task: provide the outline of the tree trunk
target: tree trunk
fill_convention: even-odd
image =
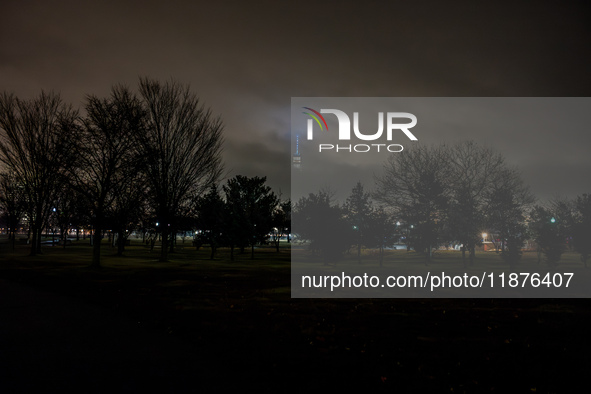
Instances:
[[[117,251],[117,256],[123,256],[123,254],[125,246],[125,242],[126,240],[123,234],[124,234],[124,230],[120,228],[118,231],[117,246],[118,250]]]
[[[95,225],[94,232],[91,237],[93,241],[92,260],[91,267],[94,268],[100,268],[100,250],[102,234],[102,230],[101,226]]]
[[[35,248],[35,254],[41,254],[41,245],[42,233],[42,229],[41,226],[38,230],[38,233]]]
[[[15,250],[16,234],[16,228],[14,228],[12,234],[12,248],[13,252]]]
[[[159,261],[162,262],[167,262],[168,260],[168,249],[169,245],[168,244],[169,238],[168,229],[166,224],[164,224],[162,228],[162,238],[161,255]]]
[[[31,242],[31,247],[30,256],[34,256],[36,255],[37,247],[37,234],[38,236],[37,230],[34,226],[31,232],[30,231],[31,235],[29,236],[30,244]]]

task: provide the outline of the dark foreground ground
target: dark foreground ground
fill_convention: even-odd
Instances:
[[[50,250],[43,256],[32,259],[0,249],[0,393],[63,392],[109,393],[114,392],[192,392],[231,389],[282,392],[353,389],[375,392],[572,392],[580,383],[587,392],[589,368],[590,302],[586,300],[461,300],[354,300],[290,299],[289,252],[258,251],[254,262],[243,256],[233,263],[223,259],[212,262],[183,250],[165,264],[155,262],[155,256],[140,248],[135,257],[106,259],[105,269],[91,270],[85,267],[87,260],[77,258],[80,249],[73,254]]]

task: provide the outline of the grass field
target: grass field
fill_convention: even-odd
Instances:
[[[209,249],[198,250],[179,242],[180,250],[170,256],[170,263],[157,262],[158,252],[134,242],[123,257],[115,257],[115,248],[103,247],[103,269],[89,270],[90,248],[87,244],[44,248],[43,255],[30,258],[24,245],[11,252],[4,243],[0,252],[0,279],[31,299],[35,308],[19,306],[19,299],[3,300],[0,307],[10,319],[0,323],[3,374],[0,386],[8,392],[55,391],[85,387],[85,392],[141,391],[189,392],[227,388],[287,392],[303,389],[361,389],[391,392],[563,392],[585,377],[589,366],[588,341],[589,302],[585,299],[291,299],[290,294],[290,250],[284,248],[278,253],[271,248],[258,248],[252,261],[248,252],[229,262],[229,252],[223,249],[214,261],[209,260]],[[384,264],[420,264],[416,253],[391,252]],[[439,253],[430,265],[462,263],[457,253]],[[487,265],[503,264],[499,256],[478,254],[475,264]],[[378,266],[374,256],[365,255],[363,266]],[[357,266],[353,255],[336,267]],[[566,256],[565,264],[577,265],[576,256]],[[524,264],[537,264],[533,256],[525,255]],[[31,326],[31,310],[40,315]],[[37,298],[45,300],[41,310]]]

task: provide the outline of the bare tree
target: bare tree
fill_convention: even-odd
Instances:
[[[512,270],[521,258],[521,249],[527,236],[526,215],[535,199],[521,177],[517,170],[507,168],[500,171],[498,179],[490,185],[485,197],[485,222],[492,239],[496,238],[500,239],[501,256],[509,265]]]
[[[27,208],[32,235],[31,256],[41,252],[41,233],[48,220],[56,192],[64,178],[65,170],[74,162],[73,155],[75,151],[72,147],[79,131],[78,114],[71,106],[64,104],[58,94],[42,92],[38,97],[30,100],[21,100],[11,94],[4,93],[0,97],[0,159],[14,175],[19,183],[23,185],[28,204]]]
[[[210,110],[203,107],[189,88],[172,81],[162,84],[157,81],[142,77],[139,84],[140,91],[147,117],[146,131],[139,140],[145,162],[145,167],[151,197],[162,233],[161,261],[167,261],[169,235],[174,232],[174,218],[198,196],[207,190],[221,175],[222,167],[221,158],[223,125],[219,117],[213,117]]]
[[[535,205],[530,213],[530,223],[529,221],[530,230],[535,240],[545,257],[551,269],[555,269],[557,267],[562,255],[567,250],[566,240],[568,232],[570,212],[566,212],[566,216],[559,212],[555,212],[554,207],[549,208]]]
[[[280,241],[283,236],[287,236],[287,242],[290,243],[289,235],[291,227],[291,215],[292,207],[291,200],[290,199],[279,202],[274,211],[272,221],[273,225],[272,240],[276,248],[276,251],[279,252]]]
[[[377,247],[379,251],[379,265],[383,266],[384,248],[393,246],[400,238],[399,228],[393,220],[390,214],[383,209],[383,207],[378,207],[372,211],[369,220],[368,229],[366,237],[367,246],[372,247]]]
[[[13,249],[15,248],[16,232],[19,224],[25,213],[26,197],[24,193],[24,186],[18,182],[14,176],[8,173],[0,173],[0,211],[5,222],[5,224],[8,230],[9,241]]]
[[[466,266],[465,251],[469,251],[470,264],[473,264],[476,244],[480,241],[485,224],[485,199],[491,188],[501,181],[506,168],[503,157],[489,148],[477,145],[474,141],[467,141],[449,148],[450,180],[452,187],[452,197],[449,212],[451,236],[456,241],[462,244],[462,258]]]
[[[113,202],[108,209],[109,215],[112,219],[111,221],[112,227],[117,235],[117,255],[122,256],[131,230],[140,220],[143,213],[143,207],[148,189],[145,180],[145,175],[140,170],[138,161],[137,165],[131,165],[127,170],[127,176],[115,188],[113,192],[114,197]]]
[[[50,218],[51,224],[58,227],[60,232],[60,242],[62,242],[62,246],[65,248],[67,244],[67,238],[69,230],[76,221],[79,214],[80,204],[81,195],[77,193],[69,182],[64,182],[63,187],[58,191],[54,200],[51,217]]]
[[[574,248],[576,252],[580,253],[582,262],[584,263],[585,268],[587,268],[587,263],[588,259],[591,254],[591,242],[588,241],[591,239],[591,195],[587,194],[579,195],[574,202],[574,222],[572,228],[572,233]]]
[[[91,267],[100,267],[100,251],[102,235],[105,224],[105,217],[122,185],[126,183],[137,167],[138,157],[135,141],[137,134],[143,132],[144,114],[140,101],[126,87],[116,86],[112,88],[111,97],[102,99],[92,95],[87,96],[85,126],[78,147],[78,155],[77,166],[73,169],[71,176],[78,191],[84,195],[91,209],[93,230],[93,250]]]
[[[449,185],[449,167],[445,150],[441,147],[430,148],[423,146],[417,146],[401,154],[390,156],[384,167],[384,172],[382,176],[376,178],[377,190],[373,195],[374,199],[388,207],[396,218],[413,230],[407,235],[407,243],[417,251],[424,253],[428,261],[431,256],[432,248],[437,246],[442,238],[442,231],[446,218],[450,192]]]
[[[368,242],[370,238],[370,233],[371,219],[373,215],[373,208],[369,193],[364,191],[363,186],[359,180],[353,189],[349,197],[347,197],[344,208],[347,218],[353,230],[356,246],[358,263],[361,263],[361,250],[362,246],[368,246]]]

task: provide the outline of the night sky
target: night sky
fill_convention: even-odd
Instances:
[[[184,82],[225,122],[225,164],[228,178],[236,174],[267,176],[269,185],[286,198],[290,192],[290,97],[503,97],[588,96],[591,91],[589,14],[583,2],[492,2],[476,6],[476,2],[417,1],[412,3],[371,1],[259,2],[149,1],[88,1],[3,1],[0,7],[0,88],[27,99],[38,95],[42,89],[60,92],[64,100],[82,109],[86,93],[105,97],[113,84],[123,83],[136,89],[139,76]],[[495,148],[505,155],[509,163],[520,166],[534,193],[543,200],[559,193],[569,197],[591,191],[590,132],[556,129],[496,142]],[[548,151],[529,155],[525,166],[522,159],[528,144],[516,145],[516,140],[547,141]],[[476,131],[469,137],[477,142],[486,142]],[[562,132],[569,136],[556,142]]]

